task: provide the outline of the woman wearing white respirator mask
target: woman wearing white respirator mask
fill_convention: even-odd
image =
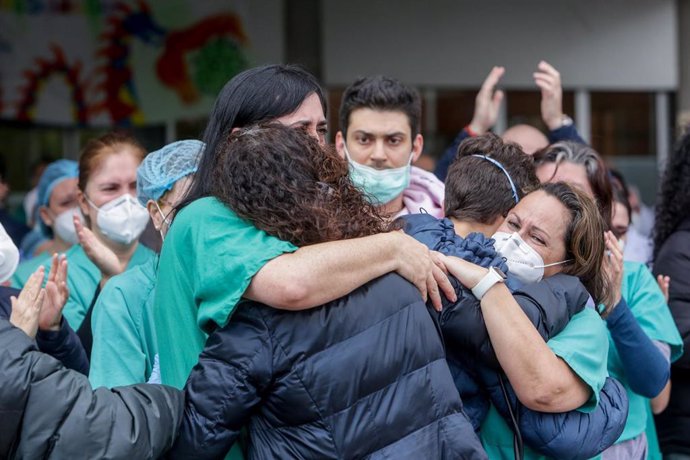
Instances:
[[[614,308],[606,320],[609,342],[608,369],[610,375],[625,385],[630,404],[626,426],[617,443],[603,453],[604,460],[621,458],[642,459],[658,450],[653,427],[647,428],[651,415],[650,405],[657,411],[662,410],[668,400],[670,364],[681,356],[683,343],[670,312],[663,294],[652,274],[644,264],[624,260],[617,238],[621,237],[608,230],[602,237],[606,243],[607,257],[603,268],[611,282],[611,290],[614,297]],[[612,225],[612,219],[617,220],[611,177],[599,154],[588,146],[569,142],[558,142],[535,154],[536,173],[542,183],[547,182],[563,181],[577,186],[596,201],[601,214],[612,230],[616,231],[616,225]]]
[[[154,253],[138,243],[137,239],[148,223],[148,212],[136,201],[136,170],[146,153],[143,147],[132,137],[119,133],[109,133],[98,138],[90,140],[84,148],[79,161],[78,204],[85,223],[83,228],[79,216],[73,216],[73,222],[80,237],[93,238],[110,249],[117,257],[118,264],[129,269],[154,257]],[[70,294],[63,312],[65,318],[73,329],[79,331],[98,293],[102,278],[101,271],[89,258],[82,244],[77,244],[65,253],[69,267],[67,283]],[[90,335],[90,323],[80,334],[85,331]]]
[[[93,342],[89,379],[93,387],[113,387],[146,382],[150,379],[155,368],[155,360],[158,353],[153,316],[153,308],[158,262],[157,257],[112,278],[104,287],[93,308],[92,321]],[[173,209],[183,198],[195,173],[204,144],[196,140],[183,140],[168,145],[148,155],[137,169],[137,196],[140,203],[147,206],[149,214],[154,226],[163,240],[168,230],[172,216]],[[87,253],[97,253],[93,260],[100,267],[104,278],[109,277],[109,273],[117,269],[117,258],[104,244],[99,247],[87,248]]]
[[[22,288],[29,277],[40,265],[46,266],[47,274],[52,254],[65,252],[78,242],[73,220],[73,215],[79,212],[77,200],[79,168],[77,162],[63,159],[54,162],[47,166],[40,179],[38,185],[37,205],[39,212],[38,230],[47,240],[38,247],[33,257],[21,263],[11,278],[12,286],[18,288]]]
[[[598,405],[600,393],[607,379],[606,356],[608,345],[605,326],[596,310],[587,307],[573,315],[563,329],[546,342],[519,306],[509,290],[499,285],[504,281],[495,272],[456,258],[445,258],[445,264],[449,271],[480,300],[481,314],[498,361],[518,399],[525,407],[533,411],[563,413],[577,410],[588,414]],[[610,307],[613,301],[608,282],[601,269],[604,259],[604,242],[593,237],[603,232],[604,224],[592,200],[579,191],[560,183],[550,184],[527,195],[511,210],[496,232],[497,244],[508,265],[508,276],[514,276],[526,284],[561,273],[577,277],[595,300]],[[513,431],[493,404],[480,428],[481,439],[490,458],[512,458],[514,454]],[[545,458],[524,444],[524,459]],[[565,441],[569,441],[569,431],[558,436]]]

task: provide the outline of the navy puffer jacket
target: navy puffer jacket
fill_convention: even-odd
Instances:
[[[179,437],[170,454],[174,458],[220,458],[231,448],[242,427],[248,426],[249,442],[248,459],[291,458],[329,459],[333,458],[410,459],[485,459],[486,455],[462,408],[462,404],[447,366],[439,329],[414,286],[395,274],[388,274],[354,291],[347,296],[318,308],[297,312],[280,311],[254,302],[240,304],[227,326],[211,335],[186,385],[186,409]]]
[[[471,293],[452,278],[459,299],[456,303],[447,302],[441,315],[441,327],[447,344],[448,360],[455,382],[474,427],[478,430],[491,402],[512,428],[516,429],[511,420],[508,404],[519,414],[518,427],[526,444],[539,453],[552,457],[567,459],[585,459],[596,455],[614,443],[622,432],[627,417],[628,403],[626,394],[619,382],[609,378],[600,394],[600,402],[597,408],[589,413],[574,411],[558,414],[537,412],[526,408],[519,402],[511,385],[501,370],[491,346],[478,302]],[[567,324],[572,316],[584,308],[590,295],[576,277],[558,274],[535,284],[522,286],[512,285],[515,299],[545,341],[559,333]],[[456,235],[451,220],[420,214],[404,217],[404,230],[431,249],[453,256],[459,257],[482,266],[497,266],[508,273],[504,262],[493,246],[493,240],[476,233],[464,238]],[[508,401],[504,398],[499,379],[504,380]]]

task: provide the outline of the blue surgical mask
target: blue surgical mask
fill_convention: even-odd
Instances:
[[[386,169],[381,170],[357,163],[351,158],[346,145],[344,143],[344,149],[349,166],[349,176],[354,185],[362,192],[372,204],[379,206],[388,203],[397,197],[408,187],[410,182],[411,162],[413,154],[411,153],[406,165],[398,168]]]

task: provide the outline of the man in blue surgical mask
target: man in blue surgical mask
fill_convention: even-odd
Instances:
[[[351,179],[374,204],[380,206],[383,214],[392,219],[403,215],[419,213],[421,209],[436,217],[443,217],[444,186],[434,175],[412,165],[421,155],[423,148],[423,138],[420,133],[421,101],[418,91],[386,76],[374,76],[357,80],[344,91],[340,111],[340,130],[336,135],[336,147],[340,155],[349,162]]]

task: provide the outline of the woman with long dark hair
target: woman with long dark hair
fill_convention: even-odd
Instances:
[[[248,426],[249,444],[248,458],[463,458],[487,458],[464,412],[447,365],[440,334],[417,289],[396,274],[388,274],[320,307],[292,313],[249,301],[242,304],[225,326],[211,335],[187,383],[185,417],[178,440],[170,453],[175,458],[220,457],[230,449],[243,426]],[[233,133],[219,151],[208,185],[209,191],[239,216],[269,234],[302,248],[331,241],[371,236],[386,230],[383,218],[350,181],[347,166],[331,148],[323,149],[313,138],[280,125],[251,127]]]

